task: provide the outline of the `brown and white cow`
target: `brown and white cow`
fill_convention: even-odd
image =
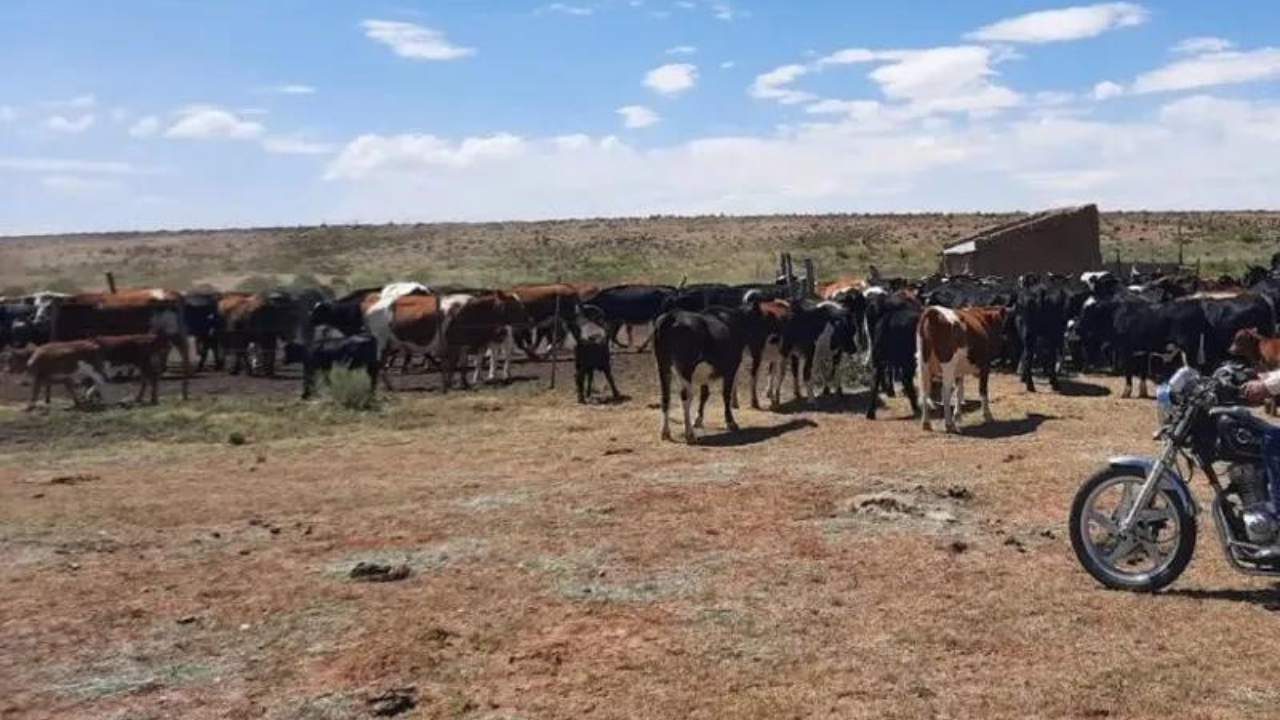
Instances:
[[[982,307],[957,309],[933,306],[923,309],[917,328],[917,372],[921,398],[929,398],[933,378],[941,379],[941,399],[947,431],[957,432],[963,408],[965,375],[977,375],[984,422],[992,421],[989,404],[988,385],[991,364],[1000,355],[1002,340],[1001,332],[1008,310],[1004,307]],[[927,401],[921,411],[922,427],[927,430],[932,429]]]
[[[488,381],[496,378],[496,361],[499,353],[503,354],[503,380],[510,380],[510,365],[515,332],[528,326],[529,316],[521,299],[515,294],[498,290],[478,295],[449,295],[440,302],[447,319],[443,332],[444,336],[443,388],[446,392],[451,387],[452,375],[460,361],[464,362],[470,357],[475,362],[471,383],[478,383],[482,356],[487,355],[489,360]],[[464,373],[461,377],[464,389],[468,384]]]

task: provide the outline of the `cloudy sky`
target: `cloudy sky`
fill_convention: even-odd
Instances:
[[[406,220],[478,220],[665,213],[974,210],[1029,209],[1086,200],[1111,208],[1278,208],[1280,200],[1280,8],[1272,0],[1116,2],[1076,6],[1023,0],[869,2],[762,0],[430,0],[3,0],[0,17],[0,233]]]

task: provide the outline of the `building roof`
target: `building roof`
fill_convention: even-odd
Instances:
[[[976,240],[967,240],[951,246],[947,247],[943,250],[943,254],[952,255],[958,255],[971,253],[976,250]]]
[[[1096,205],[1081,205],[1052,209],[1016,218],[1010,221],[984,229],[972,235],[954,241],[944,246],[943,254],[954,255],[974,252],[979,244],[991,237],[1003,235],[1009,232],[1049,220],[1072,215],[1091,209],[1096,210]]]

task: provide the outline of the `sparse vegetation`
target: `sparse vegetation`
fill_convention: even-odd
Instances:
[[[377,408],[377,399],[375,391],[370,385],[368,374],[362,369],[351,369],[344,367],[333,367],[328,374],[327,396],[333,403],[345,409],[357,411],[368,411]]]

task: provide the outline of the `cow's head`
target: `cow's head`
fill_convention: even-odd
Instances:
[[[1232,343],[1228,349],[1230,354],[1243,358],[1251,362],[1256,362],[1260,356],[1260,344],[1263,337],[1256,328],[1240,329],[1234,337]]]

